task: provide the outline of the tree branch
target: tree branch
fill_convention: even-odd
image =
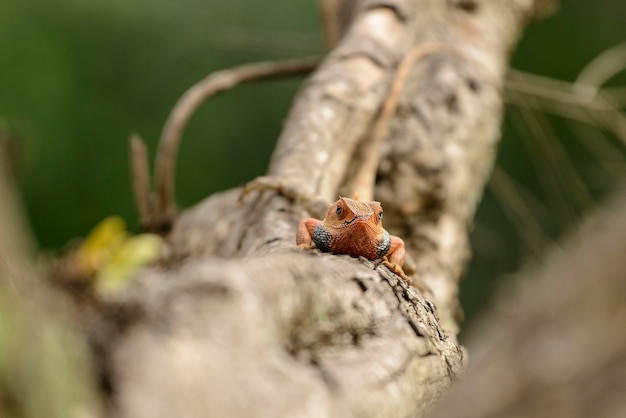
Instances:
[[[141,138],[137,135],[132,135],[129,141],[130,149],[131,179],[135,203],[139,216],[140,224],[144,230],[154,230],[155,226],[155,222],[152,218],[154,213],[153,201],[151,193],[150,174],[147,149],[145,144]]]
[[[622,300],[626,290],[625,270],[626,236],[626,199],[624,195],[589,218],[564,247],[554,249],[543,265],[523,273],[513,283],[501,288],[493,307],[474,328],[476,332],[468,337],[469,350],[473,353],[472,366],[463,379],[438,406],[431,418],[454,417],[475,418],[488,416],[509,417],[616,417],[626,415],[626,401],[623,396],[626,389],[626,336],[621,325],[626,323],[626,306]]]
[[[318,57],[298,60],[292,60],[281,62],[273,62],[269,61],[249,64],[213,73],[186,91],[176,104],[165,124],[160,140],[155,163],[155,175],[156,203],[149,205],[145,202],[145,192],[141,188],[145,187],[145,179],[149,177],[146,164],[141,161],[143,157],[139,147],[140,139],[136,139],[133,146],[137,159],[133,158],[132,162],[134,182],[139,189],[135,188],[137,201],[142,203],[137,206],[145,211],[149,207],[153,208],[150,216],[144,215],[141,223],[147,230],[157,232],[168,232],[177,212],[174,200],[175,174],[176,158],[182,135],[188,122],[199,106],[211,97],[234,87],[243,82],[283,77],[310,73],[319,63]]]
[[[425,54],[411,66],[395,112],[383,152],[374,197],[382,199],[391,228],[400,229],[416,261],[418,277],[435,290],[434,304],[380,265],[369,261],[294,249],[294,234],[299,220],[306,215],[303,206],[278,193],[263,193],[238,203],[240,189],[221,193],[180,214],[168,238],[168,252],[157,267],[147,270],[131,288],[102,303],[126,307],[124,315],[104,317],[93,346],[104,357],[104,373],[111,386],[112,413],[119,416],[146,417],[181,415],[246,416],[417,416],[448,387],[463,367],[463,352],[455,337],[458,325],[454,313],[458,283],[468,255],[467,232],[493,161],[502,106],[501,91],[509,54],[527,18],[533,14],[535,3],[522,0],[507,2],[483,0],[471,8],[457,2],[382,0],[365,2],[342,39],[303,86],[292,107],[268,169],[268,182],[299,195],[330,201],[354,180],[354,168],[365,161],[358,152],[381,111],[400,62],[411,51],[432,43],[446,44],[463,54]],[[161,214],[172,210],[173,185],[167,185],[179,139],[164,139],[157,161],[157,187]],[[162,138],[178,138],[190,113],[203,96],[196,92],[186,105],[173,111]]]

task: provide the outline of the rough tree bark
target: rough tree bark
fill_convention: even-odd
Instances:
[[[626,196],[622,193],[619,199],[591,216],[563,248],[553,252],[545,265],[525,273],[500,290],[496,305],[486,312],[467,343],[472,356],[472,366],[433,414],[431,418],[456,417],[470,418],[489,417],[592,417],[606,418],[626,416],[626,305],[623,298],[626,293]]]
[[[168,253],[157,267],[145,271],[129,289],[95,306],[85,318],[93,346],[100,359],[103,382],[110,391],[111,412],[123,417],[194,416],[332,416],[385,417],[422,415],[464,368],[463,351],[455,339],[458,328],[458,282],[469,254],[468,229],[494,159],[502,109],[502,85],[509,55],[523,27],[547,1],[517,0],[382,0],[361,2],[343,39],[305,83],[295,101],[272,158],[266,182],[280,186],[280,191],[251,194],[239,205],[240,189],[217,194],[180,215],[168,237]],[[416,276],[431,292],[429,299],[381,266],[360,259],[295,250],[294,238],[297,222],[307,215],[305,207],[319,215],[319,206],[305,203],[335,200],[339,193],[350,194],[354,175],[370,147],[367,133],[376,120],[399,64],[408,53],[423,51],[406,79],[382,154],[374,196],[383,202],[390,231],[404,237],[415,264]]]

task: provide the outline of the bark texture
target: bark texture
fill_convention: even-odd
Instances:
[[[540,1],[425,1],[362,1],[344,37],[304,85],[292,107],[271,162],[266,183],[278,186],[280,192],[254,194],[238,204],[239,189],[217,194],[180,215],[169,237],[169,249],[160,266],[145,272],[128,291],[111,298],[88,317],[92,345],[100,356],[103,381],[110,390],[111,412],[121,417],[232,416],[390,417],[423,415],[428,405],[441,395],[463,368],[463,351],[456,341],[458,281],[468,256],[468,229],[495,155],[502,105],[501,88],[509,54],[525,22],[533,15]],[[383,202],[390,231],[405,237],[417,268],[416,276],[432,290],[432,303],[381,266],[368,261],[293,249],[297,222],[312,210],[314,216],[340,193],[348,194],[353,171],[368,148],[367,135],[385,98],[399,62],[410,51],[427,43],[441,46],[418,61],[405,86],[379,171],[379,184],[374,195]]]
[[[623,298],[626,293],[626,216],[626,196],[589,219],[568,245],[552,254],[545,266],[526,273],[501,290],[496,304],[474,329],[479,330],[467,341],[472,355],[472,367],[441,404],[432,418],[453,417],[592,417],[606,418],[626,416],[626,305]]]

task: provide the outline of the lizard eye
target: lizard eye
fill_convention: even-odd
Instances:
[[[382,221],[383,217],[383,213],[381,210],[378,214],[378,220],[381,221]]]
[[[338,204],[335,211],[338,217],[341,217],[343,213],[343,211],[342,207],[339,205]]]

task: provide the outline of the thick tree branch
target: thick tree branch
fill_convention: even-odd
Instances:
[[[609,417],[626,416],[626,333],[623,326],[626,322],[626,305],[623,300],[626,289],[626,216],[626,198],[622,195],[620,199],[592,216],[563,248],[555,249],[544,265],[522,274],[512,283],[502,288],[494,306],[474,328],[476,332],[469,337],[469,349],[472,353],[472,366],[463,379],[438,406],[433,418],[454,417],[473,418],[491,416],[504,417]]]
[[[349,258],[305,253],[295,250],[268,257],[251,257],[242,262],[205,259],[184,265],[176,274],[153,272],[142,279],[140,285],[122,302],[144,307],[142,323],[162,324],[157,327],[133,326],[121,339],[115,351],[115,365],[111,371],[125,416],[140,417],[183,415],[236,416],[388,416],[409,415],[448,385],[461,366],[461,354],[458,347],[437,325],[432,306],[413,290],[407,288],[400,279],[385,270],[376,271]],[[424,368],[428,368],[428,385],[413,384]],[[276,274],[286,270],[291,274]]]
[[[420,42],[441,42],[457,53],[432,54],[422,58],[413,67],[399,101],[377,176],[376,198],[383,203],[392,233],[403,237],[416,264],[416,275],[431,289],[445,328],[452,332],[457,332],[461,315],[458,299],[458,282],[462,275],[470,252],[468,236],[475,210],[492,167],[500,134],[500,119],[502,112],[502,85],[508,65],[508,57],[526,21],[535,12],[532,2],[509,2],[485,1],[465,2],[451,1],[423,5],[413,37]]]
[[[468,255],[467,232],[495,155],[502,103],[500,94],[509,53],[536,4],[531,1],[475,1],[473,8],[458,2],[384,0],[364,2],[341,41],[304,84],[287,118],[264,182],[289,195],[266,193],[248,197],[238,204],[239,190],[221,193],[180,214],[168,238],[169,250],[158,268],[147,271],[132,288],[105,302],[126,307],[124,316],[104,317],[94,345],[105,361],[104,373],[111,385],[113,411],[120,416],[212,415],[217,416],[418,416],[445,390],[463,367],[463,351],[454,338],[458,326],[454,315],[459,278]],[[410,51],[430,43],[445,44],[445,52],[422,55],[408,73],[382,155],[374,197],[383,201],[390,227],[402,232],[417,263],[417,275],[435,290],[434,305],[387,270],[369,261],[293,249],[297,222],[306,215],[304,201],[332,201],[354,180],[355,170],[362,162],[367,138],[387,97],[399,63]],[[170,151],[166,166],[156,169],[165,174],[174,170]],[[172,195],[158,179],[160,197]],[[164,131],[180,131],[179,122]]]

